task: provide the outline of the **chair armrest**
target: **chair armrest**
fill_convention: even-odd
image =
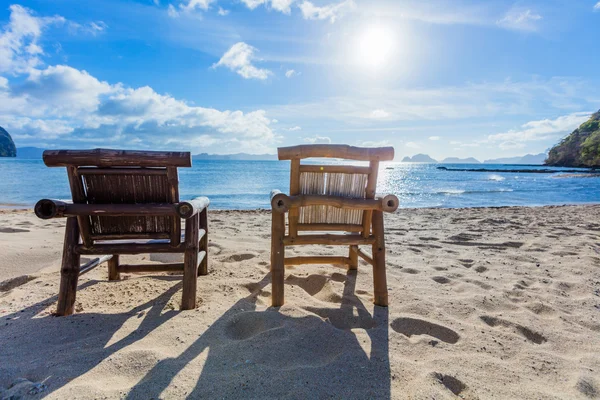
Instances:
[[[175,204],[177,212],[181,218],[187,219],[201,212],[209,206],[210,200],[206,197],[198,197],[191,200]]]
[[[381,201],[381,210],[384,212],[392,213],[396,211],[399,206],[399,200],[396,195],[390,194],[379,194],[375,196],[375,199]]]
[[[291,204],[290,197],[280,191],[275,189],[271,191],[270,198],[272,210],[275,212],[284,213],[290,210],[289,209]]]
[[[57,200],[47,199],[43,199],[38,201],[34,207],[34,211],[37,217],[41,219],[49,219],[56,218],[65,217],[64,213],[69,203]]]
[[[59,200],[43,199],[36,203],[34,210],[37,216],[42,219],[46,219],[76,216],[177,216],[178,214],[175,204],[148,203],[134,204],[91,204],[67,203]]]

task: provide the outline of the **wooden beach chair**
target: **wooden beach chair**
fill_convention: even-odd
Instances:
[[[394,160],[394,151],[393,147],[371,148],[362,148],[343,145],[301,145],[277,149],[279,160],[291,160],[290,187],[289,196],[275,189],[271,194],[272,219],[271,271],[272,287],[272,306],[281,306],[284,302],[284,266],[306,264],[345,264],[350,269],[358,269],[358,256],[373,266],[374,284],[374,304],[387,307],[388,300],[385,265],[385,248],[383,212],[394,212],[400,203],[395,195],[376,196],[377,175],[380,161]],[[317,256],[285,257],[285,246],[318,245],[349,245],[348,257]],[[369,166],[300,164],[302,159],[323,157],[350,160],[369,161]],[[372,245],[372,256],[360,249],[358,245]],[[314,231],[337,231],[343,234],[315,234]],[[288,213],[288,233],[285,232],[285,217]],[[299,232],[312,232],[305,235]]]
[[[191,167],[191,156],[189,152],[162,152],[97,149],[93,150],[48,150],[43,153],[44,164],[49,167],[66,167],[73,203],[47,199],[40,200],[35,207],[37,217],[44,219],[67,217],[58,300],[57,315],[63,316],[73,314],[78,277],[108,260],[108,280],[119,280],[121,272],[145,272],[178,271],[183,272],[183,289],[181,309],[186,310],[195,308],[197,275],[207,275],[207,216],[208,198],[202,197],[180,203],[178,187],[178,167]],[[119,255],[144,253],[184,253],[184,263],[135,265],[119,264]],[[88,262],[80,267],[80,255],[105,255]],[[185,219],[185,234],[182,239],[181,218]]]

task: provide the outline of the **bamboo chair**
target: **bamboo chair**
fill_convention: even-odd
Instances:
[[[387,307],[388,299],[385,265],[385,248],[383,212],[394,212],[400,203],[395,195],[375,196],[379,162],[393,160],[395,151],[392,147],[372,148],[362,148],[343,145],[301,145],[277,149],[279,160],[291,160],[290,187],[289,196],[277,190],[271,191],[272,221],[271,267],[272,289],[272,307],[284,305],[284,265],[317,264],[345,264],[352,270],[358,269],[358,256],[373,266],[374,284],[374,304]],[[314,256],[296,257],[285,257],[285,246],[317,244],[328,245],[349,245],[349,257]],[[370,166],[332,165],[303,165],[300,160],[313,157],[368,161]],[[340,231],[344,234],[298,234],[304,231]],[[372,245],[372,255],[365,253],[358,245]],[[288,233],[285,232],[285,217],[288,213]]]
[[[35,207],[37,217],[44,219],[67,217],[58,301],[57,315],[62,316],[73,314],[78,278],[107,260],[109,280],[119,280],[122,272],[147,272],[178,271],[183,272],[183,289],[181,310],[195,309],[197,276],[207,274],[207,216],[208,198],[202,197],[180,203],[178,187],[178,167],[191,167],[191,156],[189,152],[122,151],[116,150],[96,149],[92,150],[48,150],[43,153],[44,164],[49,167],[66,167],[73,203],[47,199],[40,200]],[[135,265],[119,264],[119,254],[184,253],[184,263]],[[94,259],[80,266],[80,255],[105,255]],[[185,219],[185,234],[182,239],[181,218]]]

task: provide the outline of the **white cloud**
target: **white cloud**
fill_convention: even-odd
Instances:
[[[231,47],[221,58],[217,63],[213,65],[213,68],[224,66],[237,73],[245,79],[256,79],[265,80],[272,74],[271,70],[258,68],[251,64],[256,59],[254,55],[256,48],[243,42],[238,42]]]
[[[203,10],[205,11],[209,9],[210,4],[214,2],[216,0],[187,0],[187,4],[185,1],[179,5],[180,9],[186,12],[192,12],[196,10],[197,9]]]
[[[230,11],[222,8],[220,6],[218,10],[218,15],[223,16],[224,16],[228,15]]]
[[[373,110],[369,115],[370,118],[377,119],[383,119],[389,117],[390,115],[388,112],[382,109],[375,109],[377,110]]]
[[[303,140],[308,143],[315,144],[331,144],[332,140],[328,137],[320,136],[315,136],[313,137],[305,137]]]
[[[0,32],[0,72],[19,73],[28,71],[28,70],[41,64],[39,56],[43,54],[43,50],[38,41],[43,31],[43,29],[52,24],[63,23],[67,20],[60,16],[48,17],[38,17],[34,16],[32,11],[19,5],[11,5],[9,8],[11,13],[9,21]]]
[[[430,135],[429,140],[433,141],[437,141],[441,139],[441,137],[439,136],[431,136]]]
[[[293,69],[290,69],[286,71],[285,76],[288,78],[292,78],[292,77],[300,75],[301,74]]]
[[[508,132],[490,135],[488,137],[488,141],[495,142],[503,141],[504,142],[523,142],[545,140],[559,137],[562,134],[572,131],[589,118],[591,112],[579,112],[559,117],[553,120],[547,119],[527,122],[521,126],[521,129],[508,131]]]
[[[418,143],[412,142],[407,142],[405,145],[405,147],[417,149],[421,148],[421,147]]]
[[[178,17],[179,15],[179,13],[175,7],[171,4],[169,4],[167,11],[169,17],[174,18]]]
[[[79,33],[88,34],[94,36],[98,35],[105,31],[108,27],[107,24],[102,21],[97,21],[84,24],[76,23],[78,22],[69,21],[68,26],[73,34],[81,34]]]
[[[542,16],[528,9],[511,8],[502,19],[497,22],[499,26],[507,29],[525,31],[536,31],[538,28],[538,22],[542,20]]]
[[[520,149],[525,147],[525,144],[511,141],[507,141],[499,144],[500,149],[505,150],[509,150]]]
[[[389,141],[385,140],[380,140],[382,141],[361,141],[357,144],[362,147],[382,147],[389,146],[391,145]]]
[[[593,8],[594,11],[600,11],[600,1],[596,3]]]
[[[285,14],[291,14],[291,6],[295,0],[241,0],[249,9],[253,10],[259,6],[265,4],[263,5],[267,5],[272,9],[281,12]]]
[[[294,126],[294,127],[287,129],[290,131],[297,131],[301,130],[301,127],[299,126]]]
[[[329,19],[331,23],[333,23],[344,14],[354,9],[356,6],[353,0],[345,0],[341,2],[320,7],[307,0],[304,0],[299,6],[303,15],[304,19],[317,20],[324,20]]]

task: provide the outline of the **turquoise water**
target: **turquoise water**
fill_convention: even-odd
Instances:
[[[437,164],[383,163],[379,171],[378,193],[395,193],[400,199],[401,207],[462,207],[575,204],[600,202],[600,178],[567,177],[559,178],[560,174],[537,174],[502,172],[466,172],[437,170]],[[180,169],[180,191],[182,200],[202,195],[211,198],[211,207],[217,209],[246,209],[269,208],[269,194],[272,189],[279,189],[287,193],[289,182],[289,162],[277,161],[194,161],[193,167]],[[65,168],[48,168],[39,160],[12,159],[4,158],[0,160],[0,203],[21,206],[30,206],[42,198],[71,199]],[[533,167],[498,165],[459,165],[445,164],[447,168],[532,169],[543,167]]]

